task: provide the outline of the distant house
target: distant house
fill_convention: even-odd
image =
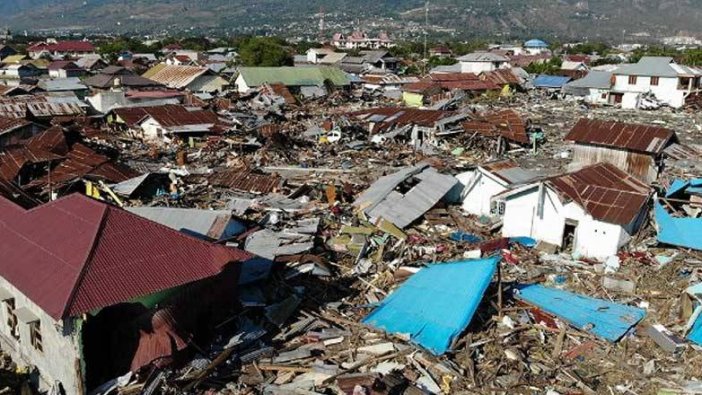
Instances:
[[[313,64],[325,65],[330,66],[338,66],[342,61],[348,54],[343,52],[337,52],[333,49],[329,48],[310,48],[306,53],[306,63]]]
[[[511,67],[508,58],[504,56],[488,52],[475,52],[462,56],[457,59],[459,63],[460,72],[465,73],[470,73],[479,74],[484,72],[488,72]]]
[[[198,333],[198,321],[209,319],[219,322],[227,317],[216,312],[225,303],[226,309],[235,307],[236,289],[241,264],[252,257],[243,251],[205,242],[123,210],[78,194],[74,194],[28,211],[4,198],[0,198],[0,272],[0,300],[2,304],[2,325],[0,339],[3,351],[17,364],[35,367],[40,389],[60,388],[68,394],[85,395],[109,380],[137,370],[157,360],[170,360],[188,347],[189,334]],[[178,331],[173,330],[175,317],[187,317],[187,321],[178,320]],[[106,352],[116,357],[105,359]],[[195,299],[183,295],[199,295]],[[70,238],[56,236],[71,234]]]
[[[396,71],[398,64],[398,60],[385,50],[374,50],[372,51],[361,51],[359,56],[347,56],[343,58],[339,66],[344,71],[353,74],[359,74],[379,72],[392,72]]]
[[[538,173],[523,169],[511,160],[500,160],[479,166],[473,170],[456,175],[456,177],[463,186],[461,196],[463,211],[476,216],[497,217],[504,215],[504,206],[499,205],[492,201],[492,197],[520,185],[533,181],[540,176]]]
[[[531,55],[535,55],[543,53],[549,51],[547,43],[541,40],[537,39],[532,39],[525,42],[524,45],[524,49],[527,53]]]
[[[613,83],[613,72],[592,70],[583,78],[567,83],[562,90],[567,94],[578,97],[582,97],[588,104],[603,105],[610,103],[610,94]]]
[[[564,60],[561,65],[559,73],[561,75],[570,77],[574,79],[578,79],[584,77],[588,73],[589,69],[588,65],[584,62],[572,61]]]
[[[639,107],[641,98],[648,94],[652,94],[659,101],[674,108],[679,108],[683,106],[686,98],[690,95],[702,92],[702,69],[676,64],[671,57],[642,57],[638,63],[621,65],[614,72],[614,83],[611,94],[611,101],[615,104],[621,104],[622,108],[633,109]]]
[[[40,76],[43,72],[31,63],[27,63],[25,64],[10,64],[0,69],[0,75],[7,79],[20,79],[36,77]]]
[[[331,43],[335,47],[343,49],[371,49],[390,48],[394,46],[394,42],[390,38],[387,33],[382,32],[376,37],[371,37],[366,32],[356,31],[348,35],[341,33],[334,34]]]
[[[493,197],[496,205],[504,205],[502,236],[507,237],[528,236],[583,256],[598,259],[604,259],[617,253],[637,232],[645,220],[651,191],[647,185],[609,163],[586,167],[575,172],[564,174],[514,188]]]
[[[592,120],[583,118],[579,120],[569,133],[565,136],[565,140],[573,143],[573,155],[572,164],[575,168],[587,166],[602,162],[610,163],[630,175],[635,177],[644,182],[649,184],[656,180],[663,163],[663,153],[666,148],[678,140],[673,130],[661,127],[600,120]]]
[[[429,51],[429,56],[432,57],[447,58],[453,56],[453,53],[450,48],[449,48],[445,46],[435,46],[437,47],[432,47]]]
[[[327,86],[335,87],[340,89],[348,87],[350,83],[349,79],[345,73],[338,68],[319,66],[312,66],[308,67],[244,67],[240,68],[238,76],[234,82],[239,93],[245,93],[258,88],[265,84],[282,84],[289,88],[298,91],[304,96],[322,96],[327,94]]]
[[[217,75],[212,71],[206,67],[168,65],[164,63],[154,66],[141,76],[170,88],[186,90],[198,93],[211,93],[222,92],[229,85],[228,81]]]
[[[40,80],[36,85],[45,92],[73,92],[79,99],[83,99],[88,92],[88,87],[77,77],[72,77],[68,78],[61,78]]]
[[[30,60],[30,59],[27,55],[21,54],[13,54],[3,58],[1,63],[5,65],[18,64],[23,63],[27,63],[26,60]]]
[[[34,44],[27,48],[27,52],[32,59],[36,59],[44,55],[48,55],[56,58],[73,57],[77,58],[82,56],[95,54],[95,48],[93,44],[88,41],[59,41],[55,43],[47,43],[43,42]]]
[[[47,67],[49,74],[49,78],[60,78],[79,77],[83,76],[87,71],[75,63],[71,61],[54,61]]]
[[[172,65],[179,66],[195,66],[196,62],[188,56],[186,55],[179,55],[175,54],[177,55],[172,55],[167,58],[166,60],[166,64],[169,65],[174,66]]]
[[[0,45],[0,59],[5,59],[8,57],[13,55],[17,55],[18,53],[15,49],[7,45]]]
[[[99,55],[87,55],[81,57],[74,61],[76,65],[86,70],[86,71],[95,72],[99,71],[109,66],[109,64]]]
[[[151,89],[164,87],[164,85],[152,80],[136,74],[120,66],[110,66],[103,69],[96,75],[86,78],[83,82],[90,87],[94,89],[104,90],[123,87],[129,89]]]
[[[108,116],[108,122],[122,124],[134,134],[148,141],[158,142],[172,139],[176,137],[185,138],[193,136],[201,136],[213,133],[221,133],[226,129],[214,112],[196,109],[190,109],[181,105],[165,105],[161,106],[114,108]]]

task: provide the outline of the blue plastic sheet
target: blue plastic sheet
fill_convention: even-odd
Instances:
[[[500,258],[495,257],[487,259],[462,261],[432,265],[422,269],[381,302],[380,306],[365,318],[362,322],[394,334],[409,334],[411,341],[423,347],[436,355],[440,355],[448,351],[453,341],[470,323],[491,281]]]
[[[702,223],[702,219],[696,218],[678,218],[671,216],[660,203],[656,202],[654,208],[655,217],[658,228],[658,233],[657,240],[661,243],[698,250],[702,250]]]
[[[534,87],[541,88],[561,88],[572,79],[569,77],[559,76],[543,75],[539,75],[534,79],[533,83]]]
[[[687,339],[696,344],[702,346],[702,315],[697,317],[697,318],[690,331],[687,336]]]
[[[516,297],[545,311],[567,322],[571,325],[585,331],[612,342],[616,342],[621,338],[635,325],[645,317],[645,310],[638,308],[576,294],[558,289],[545,287],[541,285],[522,285],[517,287]]]
[[[450,239],[458,242],[477,243],[482,241],[482,239],[481,238],[475,235],[469,233],[458,231],[459,232],[454,232],[450,234]]]
[[[509,239],[511,243],[516,243],[528,248],[531,248],[536,246],[537,242],[538,241],[530,237],[512,237]]]

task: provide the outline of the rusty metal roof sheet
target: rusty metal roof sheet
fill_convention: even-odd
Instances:
[[[612,121],[594,120],[582,118],[576,124],[566,136],[564,140],[585,144],[591,144],[634,151],[657,155],[661,153],[675,137],[675,132],[671,129],[655,126],[625,123]]]
[[[240,191],[264,194],[271,193],[280,186],[282,180],[279,176],[273,175],[253,173],[250,169],[242,168],[237,168],[216,172],[209,177],[209,182],[214,185],[228,187]]]
[[[435,110],[427,110],[411,108],[393,107],[384,107],[354,112],[350,114],[360,120],[371,122],[375,124],[371,132],[376,133],[396,127],[400,127],[408,125],[416,125],[426,127],[435,127],[438,122],[444,119],[458,115],[456,112]]]
[[[464,130],[471,132],[475,132],[488,137],[493,137],[502,136],[508,140],[522,144],[529,144],[530,140],[526,130],[526,123],[520,114],[515,111],[510,109],[506,109],[492,113],[486,114],[463,123]]]
[[[0,116],[0,135],[14,130],[23,127],[27,126],[32,123],[26,120],[10,117],[6,117]]]
[[[567,199],[576,203],[595,219],[606,222],[621,225],[627,225],[636,219],[646,204],[652,191],[647,185],[609,163],[601,163],[570,173],[550,178],[545,182]]]

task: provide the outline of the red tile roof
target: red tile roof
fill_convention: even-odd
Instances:
[[[217,275],[227,263],[244,261],[251,256],[243,251],[207,243],[125,211],[80,195],[75,194],[27,211],[4,198],[0,198],[0,258],[0,275],[12,284],[55,319],[74,316]]]
[[[613,121],[591,120],[582,118],[578,122],[565,137],[565,141],[572,141],[578,143],[590,144],[622,149],[657,155],[661,153],[671,141],[675,140],[675,133],[673,130],[656,126],[623,123]]]
[[[595,219],[606,222],[621,225],[627,225],[636,219],[648,201],[651,191],[647,185],[609,163],[602,163],[587,167],[575,172],[551,178],[546,182],[565,198],[576,203]]]

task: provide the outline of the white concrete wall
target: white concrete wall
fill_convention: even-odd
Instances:
[[[491,62],[460,62],[461,73],[470,73],[479,74],[483,72],[490,72],[495,70],[498,68]]]
[[[585,99],[587,103],[599,105],[604,105],[609,103],[609,95],[610,89],[602,89],[590,88],[588,94]],[[605,96],[604,98],[602,97],[603,93]]]
[[[571,202],[563,206],[558,196],[553,190],[546,188],[543,195],[543,213],[539,217],[538,208],[540,195],[538,186],[525,192],[513,196],[507,199],[506,203],[502,235],[506,237],[529,236],[535,239],[562,247],[566,220],[577,221],[574,246],[572,252],[587,257],[603,260],[617,253],[619,249],[629,241],[630,237],[621,226],[600,221],[594,219],[575,203]]]
[[[484,173],[479,170],[475,170],[457,175],[456,178],[466,187],[462,194],[462,209],[468,213],[479,216],[492,216],[491,211],[491,198],[496,195],[506,190],[504,184],[499,182],[490,176]]]
[[[58,381],[62,384],[67,394],[82,394],[82,378],[79,370],[80,349],[79,351],[80,333],[70,333],[69,329],[63,327],[63,321],[58,322],[48,315],[38,306],[3,278],[0,276],[0,285],[14,296],[16,308],[28,308],[40,321],[40,330],[42,337],[43,351],[35,350],[30,341],[30,330],[28,325],[20,321],[19,326],[20,339],[18,340],[11,336],[7,321],[7,313],[5,303],[2,303],[0,311],[0,339],[3,351],[9,354],[18,365],[36,366],[41,376],[41,388],[47,389]],[[69,333],[64,335],[64,331]]]
[[[629,75],[616,75],[616,82],[612,89],[614,92],[625,92],[622,104],[622,108],[632,109],[636,107],[638,95],[642,93],[651,92],[655,95],[657,99],[675,108],[681,108],[684,104],[684,100],[687,87],[683,90],[678,90],[678,77],[660,77],[658,85],[650,85],[650,77],[646,76],[637,76],[636,84],[629,85]]]
[[[151,117],[150,117],[144,121],[140,125],[143,132],[143,138],[146,140],[157,140],[161,139],[166,132],[158,122]]]
[[[235,79],[235,84],[239,93],[245,93],[247,92],[251,89],[247,84],[242,75],[240,75]]]

